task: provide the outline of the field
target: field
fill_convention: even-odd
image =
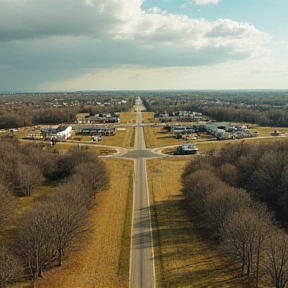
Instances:
[[[50,141],[36,140],[23,140],[22,139],[23,143],[27,143],[36,141],[40,143],[45,143],[48,149],[54,149],[62,151],[67,151],[76,145],[71,143],[76,141],[79,145],[83,145],[87,144],[88,151],[95,153],[98,155],[108,155],[115,154],[116,150],[112,148],[107,147],[95,146],[97,145],[101,145],[125,147],[133,147],[134,143],[135,131],[135,127],[128,127],[123,130],[116,130],[115,136],[103,136],[101,142],[93,142],[91,136],[83,136],[73,137],[65,142],[57,142],[55,146],[51,148]]]
[[[78,141],[81,143],[85,143],[99,145],[117,146],[124,147],[131,147],[131,143],[133,136],[134,138],[135,128],[133,127],[126,127],[125,130],[118,130],[116,127],[115,135],[113,136],[102,136],[102,141],[97,142],[93,142],[91,136],[81,136],[79,135],[71,138],[67,140],[67,144],[70,141]]]
[[[116,136],[110,136],[102,137],[103,140],[96,144],[99,144],[124,147],[131,147],[131,143],[133,142],[133,147],[134,143],[132,140],[134,137],[135,132],[135,128],[133,127],[126,127],[125,130],[116,130],[115,135]]]
[[[213,243],[206,240],[201,237],[200,228],[193,220],[189,213],[189,209],[182,196],[180,190],[181,186],[180,181],[180,176],[184,167],[188,161],[189,157],[180,157],[182,158],[157,159],[147,161],[149,185],[151,203],[155,262],[158,287],[187,287],[200,288],[213,287],[218,288],[223,287],[227,288],[236,287],[245,287],[241,285],[241,278],[237,278],[238,270],[232,270],[228,261],[221,256],[217,246]]]
[[[79,288],[95,287],[100,288],[115,287],[128,287],[129,271],[130,231],[128,231],[129,237],[123,237],[124,233],[123,227],[125,222],[127,222],[126,227],[130,228],[130,216],[132,209],[131,177],[134,165],[132,161],[116,159],[104,159],[107,167],[110,178],[110,188],[106,191],[99,193],[96,197],[96,204],[90,213],[90,220],[93,227],[92,231],[88,238],[83,239],[82,243],[77,243],[74,251],[71,251],[67,260],[63,262],[63,266],[55,268],[49,271],[44,271],[44,275],[43,279],[37,279],[36,287],[47,288],[68,288],[72,287]],[[25,287],[29,283],[22,283],[14,286],[14,288]],[[125,253],[120,254],[122,249]]]
[[[176,139],[175,138],[171,133],[167,133],[162,130],[162,127],[144,127],[144,134],[146,146],[148,148],[165,147],[163,146],[180,145],[180,141]]]
[[[159,123],[159,119],[155,118],[154,117],[154,112],[142,112],[142,122],[145,123]]]
[[[136,113],[132,112],[121,112],[120,115],[120,123],[135,123],[136,121]]]
[[[259,136],[270,136],[270,133],[275,130],[276,130],[281,134],[288,133],[288,128],[284,127],[255,127],[255,129],[258,133]]]

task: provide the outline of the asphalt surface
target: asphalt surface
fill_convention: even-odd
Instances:
[[[136,145],[136,150],[128,152],[125,157],[135,158],[135,167],[134,188],[135,186],[134,194],[132,238],[130,272],[130,288],[155,288],[155,274],[153,248],[152,233],[150,212],[149,203],[149,197],[147,181],[146,160],[147,157],[155,157],[156,155],[145,149],[145,144],[143,134],[143,129],[140,125],[142,122],[142,113],[138,111],[136,121],[137,124],[135,141]]]

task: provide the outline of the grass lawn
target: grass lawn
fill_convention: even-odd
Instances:
[[[202,238],[199,227],[189,213],[189,208],[184,200],[180,191],[181,187],[180,178],[183,169],[189,160],[189,157],[180,157],[182,158],[156,159],[147,161],[150,197],[153,231],[156,273],[158,287],[189,287],[202,288],[211,287],[220,288],[243,287],[244,280],[237,277],[239,271],[231,269],[229,261],[220,255],[217,245]]]

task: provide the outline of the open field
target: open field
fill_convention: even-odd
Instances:
[[[175,138],[171,133],[167,133],[162,130],[162,127],[144,127],[144,136],[147,149],[148,148],[152,148],[168,146],[180,144],[180,141]]]
[[[96,204],[90,212],[90,221],[93,227],[92,231],[89,236],[80,243],[77,243],[74,251],[71,251],[67,260],[63,262],[63,266],[54,268],[53,270],[45,271],[43,279],[37,279],[36,287],[47,288],[87,288],[128,287],[129,271],[130,235],[131,221],[130,216],[132,209],[131,176],[133,172],[134,162],[129,160],[111,159],[104,159],[111,180],[109,189],[100,193],[96,196]],[[14,288],[21,288],[29,283],[22,283],[14,286]],[[126,231],[124,235],[124,226],[126,226]]]
[[[275,130],[276,130],[281,134],[288,133],[288,128],[284,127],[255,127],[255,129],[258,133],[259,136],[270,136],[270,133]]]
[[[94,153],[100,156],[101,155],[108,155],[115,154],[117,151],[115,149],[106,147],[100,147],[89,145],[87,148],[89,152]],[[61,143],[57,143],[52,149],[56,149],[60,151],[67,151],[72,148],[76,144],[72,144],[67,142],[59,142]],[[85,145],[86,144],[82,143],[83,144]]]
[[[237,277],[239,270],[232,270],[229,261],[221,256],[217,246],[201,237],[200,229],[189,213],[189,208],[185,202],[180,191],[181,186],[180,181],[180,177],[184,167],[191,157],[156,159],[147,161],[150,197],[155,255],[156,276],[158,283],[158,287],[190,287],[201,288],[212,287],[219,288],[221,287],[230,288],[234,287],[241,288],[244,280]]]
[[[130,147],[131,143],[131,139],[135,136],[132,135],[136,132],[134,127],[126,127],[125,130],[118,130],[117,128],[114,136],[102,136],[102,141],[98,142],[93,142],[91,136],[80,136],[72,137],[71,140],[77,140],[81,142],[86,142],[91,144],[91,143],[99,145],[119,146],[122,147]]]
[[[105,147],[101,147],[93,146],[93,144],[98,145],[118,146],[123,147],[133,147],[134,143],[135,131],[135,127],[126,127],[125,130],[116,130],[115,136],[103,136],[102,141],[98,142],[93,142],[91,136],[81,136],[73,137],[69,139],[65,142],[57,142],[55,146],[51,149],[61,150],[62,151],[67,151],[75,145],[75,141],[82,145],[89,144],[89,146],[87,145],[89,151],[97,154],[98,155],[103,155],[105,149],[105,154],[109,154],[108,155],[116,153],[116,149]],[[45,143],[47,146],[47,148],[51,146],[50,141],[36,140],[22,140],[27,143],[30,141],[39,141],[39,143]],[[74,141],[74,144],[70,143]]]
[[[225,145],[231,143],[231,144],[236,143],[242,142],[243,141],[244,145],[251,145],[260,143],[264,143],[278,141],[283,141],[288,140],[288,138],[284,137],[274,137],[264,138],[257,137],[253,138],[248,138],[236,140],[216,141],[209,142],[205,142],[201,143],[202,142],[197,143],[199,150],[200,154],[201,152],[205,152],[212,149],[220,149]]]
[[[101,144],[106,145],[116,146],[127,147],[131,147],[132,139],[134,139],[135,135],[135,127],[126,127],[125,130],[116,130],[115,135],[116,136],[107,136],[99,143],[100,145],[102,141],[103,143]],[[134,144],[133,142],[132,147]]]
[[[159,123],[159,119],[155,118],[154,117],[154,112],[142,112],[142,122],[145,123]]]
[[[79,141],[80,143],[84,143],[86,142],[90,144],[93,143],[93,144],[102,145],[116,146],[125,147],[131,147],[131,143],[134,136],[135,131],[135,127],[126,127],[125,130],[118,130],[116,127],[116,131],[114,136],[102,136],[102,141],[100,142],[93,142],[91,136],[72,135],[67,141],[62,143],[68,143],[71,141]],[[13,134],[19,139],[27,137],[31,132],[36,133],[36,137],[41,136],[40,130],[38,128],[30,127],[23,127]],[[130,112],[124,112],[126,113],[130,113],[128,114],[134,116],[133,120],[134,118],[135,120],[135,113]],[[10,132],[8,131],[3,131],[2,133],[8,134]],[[42,141],[44,140],[40,140],[38,141]],[[46,142],[49,143],[49,141]]]
[[[134,136],[135,132],[135,127],[126,127],[125,130],[118,130],[117,128],[114,136],[102,136],[102,141],[98,142],[93,142],[91,136],[79,136],[71,138],[71,140],[77,140],[84,143],[85,142],[91,144],[91,143],[99,145],[117,146],[124,147],[131,147],[132,140]]]
[[[120,115],[120,123],[135,123],[136,121],[136,116],[135,112],[121,112]]]
[[[163,147],[167,146],[180,145],[186,141],[177,140],[171,133],[164,132],[161,127],[144,127],[144,132],[146,144],[146,147],[149,148]],[[249,141],[249,143],[255,142],[268,141],[273,141],[284,137],[280,137],[274,136],[276,137],[262,139],[261,137],[267,137],[271,136],[271,131],[276,130],[281,134],[288,133],[288,128],[278,127],[255,127],[255,129],[251,129],[257,131],[259,136],[255,138],[245,138],[244,141]],[[205,142],[205,145],[200,143],[204,140],[209,140],[207,141],[213,140],[211,136],[204,133],[203,132],[199,140],[192,140],[191,142],[199,143],[199,149],[201,145],[205,148],[201,150],[206,150],[208,149],[216,147],[216,148],[221,147],[223,142],[228,144],[228,140],[223,141],[219,141],[219,144]],[[273,138],[275,140],[269,140]]]
[[[287,137],[270,137],[264,138],[257,137],[253,138],[248,138],[236,140],[215,141],[211,141],[201,142],[201,140],[191,142],[196,143],[199,149],[198,154],[201,154],[213,149],[219,150],[220,149],[225,145],[230,144],[228,145],[233,144],[232,145],[237,143],[242,142],[246,145],[251,145],[259,143],[263,143],[279,141],[287,141],[288,139]],[[168,147],[162,150],[162,153],[169,154],[173,154],[176,150],[177,146],[172,146],[174,147]],[[178,145],[182,144],[184,142],[179,142]]]

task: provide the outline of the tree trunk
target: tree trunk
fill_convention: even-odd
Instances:
[[[59,248],[58,249],[58,265],[59,267],[62,266],[63,255],[64,255],[63,249]]]
[[[38,272],[38,276],[39,278],[43,278],[42,272],[42,268],[39,268]]]

